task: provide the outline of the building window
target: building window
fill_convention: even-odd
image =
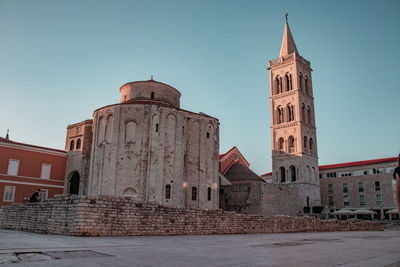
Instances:
[[[14,202],[15,188],[15,186],[5,186],[4,194],[3,199],[4,202]]]
[[[313,148],[313,140],[311,137],[309,140],[309,144],[310,154],[312,152]]]
[[[277,120],[278,124],[280,124],[284,122],[284,112],[283,107],[280,107],[280,105],[277,109]]]
[[[329,207],[333,207],[334,205],[334,200],[333,196],[329,196],[328,199]]]
[[[364,175],[368,175],[368,171],[364,171]]]
[[[333,194],[333,185],[332,184],[328,184],[328,194]]]
[[[9,159],[8,171],[7,174],[10,175],[14,176],[18,176],[18,170],[19,164],[19,160],[13,159]]]
[[[155,126],[155,132],[158,132],[159,128],[159,124],[157,123]]]
[[[76,143],[76,148],[77,150],[81,148],[81,139],[79,138]]]
[[[72,150],[70,151],[74,150],[75,144],[74,140],[71,140],[70,145],[70,149],[68,150]]]
[[[364,192],[364,187],[363,182],[359,182],[359,192]]]
[[[171,195],[171,184],[170,186],[169,184],[165,186],[165,197],[166,199],[170,199]]]
[[[360,206],[364,206],[365,204],[365,199],[364,195],[360,195],[359,197],[360,199]]]
[[[209,139],[210,135],[210,133],[208,131],[206,134],[207,139]]]
[[[210,201],[211,201],[211,187],[208,187],[207,190],[207,200]]]
[[[289,167],[289,169],[291,177],[291,181],[294,182],[296,181],[296,170],[295,165],[294,167],[293,165]]]
[[[294,121],[294,109],[293,105],[288,104],[287,107],[287,116],[288,122],[293,121]]]
[[[151,92],[151,99],[154,99],[154,92]]]
[[[39,197],[41,202],[42,201],[47,200],[48,198],[48,190],[46,189],[41,189],[40,192]]]
[[[344,183],[343,186],[343,193],[348,193],[348,187],[347,183]]]
[[[280,177],[281,179],[280,180],[282,183],[286,181],[285,176],[285,172],[286,172],[284,167],[280,167]]]
[[[347,207],[349,206],[349,196],[344,196],[344,206]]]
[[[376,205],[381,205],[382,203],[382,197],[379,193],[377,196],[376,194]]]
[[[381,191],[381,186],[380,181],[375,181],[375,191],[377,192]]]
[[[192,201],[198,200],[197,199],[197,188],[196,187],[192,187]]]
[[[43,179],[50,179],[51,164],[42,164],[41,177]]]
[[[304,143],[304,151],[307,152],[307,146],[308,140],[306,136],[304,136],[304,141],[303,139]]]
[[[288,143],[289,141],[289,153],[294,153],[295,151],[295,141],[293,136],[289,136]]]
[[[280,151],[284,151],[284,139],[282,138],[280,138],[278,142],[279,149]]]
[[[238,157],[236,153],[234,153],[233,156],[234,161],[237,161],[238,159]]]
[[[307,121],[310,125],[311,123],[311,110],[309,106],[308,105],[307,112]]]

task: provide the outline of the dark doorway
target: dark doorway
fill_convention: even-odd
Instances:
[[[70,180],[70,188],[69,193],[72,194],[79,194],[79,188],[80,178],[79,173],[75,171],[75,173],[74,171]]]

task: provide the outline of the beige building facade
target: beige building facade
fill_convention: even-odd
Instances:
[[[386,219],[390,218],[390,211],[396,209],[395,188],[395,181],[393,178],[393,172],[397,164],[397,157],[387,158],[337,164],[325,165],[320,166],[321,201],[323,206],[328,206],[331,212],[343,209],[366,209],[376,212],[375,218]]]
[[[83,153],[68,150],[65,193],[70,193],[73,174],[78,171],[80,177],[78,193],[92,196],[103,195],[131,196],[140,201],[153,202],[165,205],[190,208],[213,209],[218,208],[219,198],[218,184],[219,176],[219,123],[217,119],[202,113],[199,114],[180,109],[180,92],[171,86],[156,81],[152,80],[128,83],[120,88],[120,103],[103,107],[94,111],[91,127],[92,133],[91,142],[82,148],[86,152],[90,148],[90,156],[87,162],[83,160]],[[75,124],[68,127],[66,148],[69,149],[68,143],[76,139],[74,128],[81,124]]]
[[[304,207],[317,206],[321,206],[320,193],[320,186],[318,176],[318,158],[314,106],[313,90],[311,74],[312,69],[309,61],[300,56],[296,46],[287,21],[286,21],[283,39],[279,58],[269,61],[270,99],[271,116],[272,168],[271,179],[272,183],[285,185],[297,189],[298,199],[297,203],[299,211]]]

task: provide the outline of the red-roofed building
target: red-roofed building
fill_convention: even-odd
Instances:
[[[60,150],[21,143],[12,141],[7,138],[0,138],[0,207],[14,203],[23,202],[27,202],[29,198],[37,189],[41,189],[41,199],[51,198],[56,194],[63,194],[66,159],[66,151]]]

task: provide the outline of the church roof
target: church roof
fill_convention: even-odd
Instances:
[[[224,176],[230,181],[232,182],[239,181],[255,181],[264,182],[264,180],[251,170],[245,166],[237,162],[235,162],[227,171]]]
[[[284,32],[282,44],[281,46],[280,57],[289,55],[290,54],[294,52],[295,52],[298,54],[299,54],[292,35],[289,25],[287,21],[287,17],[286,16],[286,20]]]

